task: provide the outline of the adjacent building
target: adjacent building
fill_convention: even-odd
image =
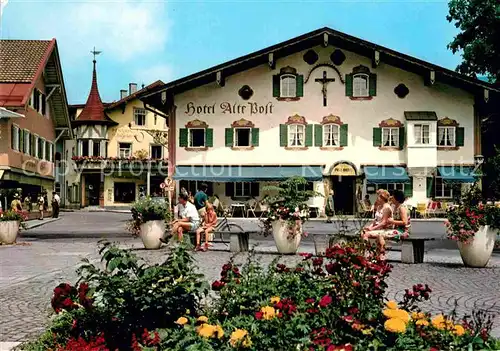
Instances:
[[[131,83],[128,90],[120,90],[120,100],[110,103],[103,103],[98,90],[96,63],[95,59],[90,93],[85,105],[75,105],[70,107],[75,140],[66,144],[66,160],[72,164],[73,172],[67,179],[67,195],[70,200],[69,207],[85,207],[92,206],[104,208],[127,208],[141,196],[149,194],[153,196],[163,194],[160,185],[167,175],[167,163],[168,155],[166,146],[168,142],[166,120],[154,111],[146,109],[137,96],[163,84],[160,80],[139,90],[136,83]]]
[[[324,195],[334,190],[336,211],[349,214],[356,211],[361,198],[368,194],[374,200],[376,189],[402,189],[414,204],[425,203],[432,198],[450,200],[460,192],[463,185],[474,181],[474,171],[481,158],[481,122],[490,94],[498,92],[498,88],[492,85],[381,46],[327,28],[323,28],[166,84],[141,97],[145,105],[160,111],[167,116],[169,131],[169,175],[177,180],[177,186],[195,191],[201,182],[208,183],[212,194],[217,195],[227,204],[263,197],[263,186],[292,175],[303,175],[309,182],[308,187]],[[323,210],[325,197],[312,198],[310,206]]]
[[[51,199],[53,189],[59,191],[61,176],[65,171],[65,165],[60,162],[64,140],[72,138],[64,82],[56,39],[46,41],[42,40],[0,40],[0,139],[0,189],[20,192],[23,197],[30,195],[34,200],[38,194],[46,192]]]

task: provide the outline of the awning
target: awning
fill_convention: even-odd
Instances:
[[[294,176],[300,176],[309,181],[315,181],[322,180],[323,168],[320,166],[177,166],[173,178],[177,180],[196,180],[205,181],[228,182],[234,182],[269,181],[279,181]]]
[[[445,183],[473,183],[477,180],[474,178],[478,176],[473,173],[473,167],[449,166],[441,166],[437,168],[438,173]]]
[[[405,168],[396,166],[365,166],[364,171],[368,184],[376,184],[399,183],[409,183],[410,179]]]
[[[406,120],[411,121],[437,121],[437,116],[436,112],[432,111],[406,111],[404,112],[405,118]]]

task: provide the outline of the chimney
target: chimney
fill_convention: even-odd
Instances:
[[[120,89],[120,99],[124,99],[127,95],[127,90],[122,89],[121,91]]]
[[[137,92],[137,83],[129,83],[129,95],[133,94],[133,93]]]

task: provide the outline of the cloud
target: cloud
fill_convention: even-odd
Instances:
[[[144,67],[140,68],[135,71],[134,76],[135,81],[142,82],[146,85],[150,84],[157,80],[161,80],[166,83],[170,81],[173,77],[173,70],[171,66],[167,64],[157,64],[152,66]]]
[[[4,11],[4,8],[7,6],[8,0],[0,0],[0,20],[2,17],[2,15]],[[1,25],[1,21],[0,23]]]

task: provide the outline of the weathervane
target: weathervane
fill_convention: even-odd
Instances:
[[[96,60],[96,56],[100,54],[101,53],[103,52],[101,51],[96,51],[95,45],[93,49],[91,52],[93,54],[94,60],[95,62]]]

